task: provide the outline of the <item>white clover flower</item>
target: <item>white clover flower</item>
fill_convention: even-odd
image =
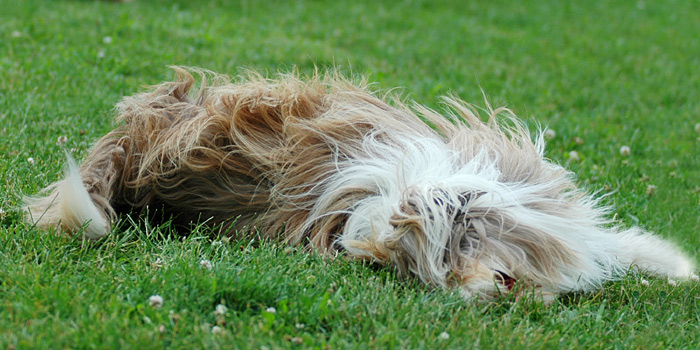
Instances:
[[[692,274],[690,278],[692,278],[690,279],[696,282],[700,281],[700,277],[697,276],[699,275],[693,274]]]
[[[67,143],[68,140],[66,136],[58,136],[56,144],[58,145],[62,145],[66,143]]]
[[[580,137],[576,136],[578,137],[574,137],[573,140],[577,145],[583,145],[585,142],[585,140]]]
[[[27,157],[27,162],[32,165],[36,164],[35,163],[35,161],[33,157],[29,157],[28,159]]]
[[[97,54],[97,58],[100,59],[104,58],[106,55],[106,51],[104,49],[100,49]]]
[[[152,307],[157,308],[161,308],[163,304],[164,301],[162,296],[158,295],[153,295],[149,297],[149,305]]]
[[[161,324],[160,326],[159,324],[158,331],[161,333],[165,333],[166,329],[164,325]]]
[[[159,257],[154,260],[151,265],[155,268],[158,269],[163,267],[164,265],[164,260],[161,258]]]
[[[654,194],[656,191],[657,187],[654,185],[648,185],[646,189],[646,193],[650,196]]]
[[[213,268],[213,264],[209,260],[205,259],[201,259],[199,263],[201,267],[207,269],[211,269]]]
[[[450,336],[449,333],[445,332],[444,332],[440,333],[440,334],[438,338],[441,340],[445,340],[449,339]]]
[[[111,36],[105,36],[103,39],[103,43],[107,44],[111,44],[113,40]]]
[[[621,156],[626,157],[627,157],[631,154],[631,150],[630,147],[625,145],[626,146],[622,146],[619,151]]]
[[[644,287],[649,287],[650,284],[648,280],[642,278],[640,282]]]
[[[4,217],[6,214],[5,210],[1,208],[0,209],[0,219],[4,218]]]
[[[569,152],[569,159],[574,162],[576,162],[580,161],[580,157],[578,153],[579,152],[574,151],[570,151],[572,152]]]
[[[545,130],[544,135],[545,139],[550,140],[551,140],[556,137],[556,133],[553,129],[549,129],[549,128]]]
[[[306,325],[303,323],[296,323],[295,326],[297,329],[301,329],[305,328]]]
[[[668,283],[671,287],[676,287],[677,285],[677,281],[673,280],[674,279],[670,279],[669,278]]]
[[[271,313],[276,313],[276,309],[273,307],[268,307],[266,310],[266,312]]]
[[[228,310],[226,306],[222,304],[220,304],[215,307],[214,315],[220,315],[222,316],[226,314],[227,310]]]
[[[214,334],[220,334],[224,331],[223,330],[220,326],[213,326],[211,329],[211,333]]]

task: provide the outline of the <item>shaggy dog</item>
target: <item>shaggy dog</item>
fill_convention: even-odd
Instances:
[[[238,82],[194,70],[175,68],[179,79],[156,86],[152,91],[125,98],[117,105],[120,126],[100,139],[79,168],[70,160],[66,178],[45,189],[44,196],[25,199],[27,219],[41,228],[55,227],[96,240],[108,234],[119,214],[154,212],[177,223],[203,222],[229,235],[241,235],[257,226],[263,235],[292,244],[304,244],[329,255],[342,250],[346,256],[394,266],[403,275],[413,276],[430,285],[458,289],[464,297],[489,299],[511,290],[516,282],[544,296],[599,288],[603,282],[622,276],[631,267],[660,276],[683,278],[693,274],[693,263],[670,243],[637,228],[623,229],[612,226],[598,200],[576,187],[569,171],[543,158],[544,144],[541,132],[533,140],[525,127],[506,109],[492,110],[485,124],[468,104],[451,97],[444,98],[451,111],[446,117],[418,104],[408,107],[397,101],[390,103],[370,92],[365,84],[356,85],[334,73],[316,74],[305,82],[293,74],[267,79],[255,73]],[[193,93],[194,71],[203,76],[201,87]]]

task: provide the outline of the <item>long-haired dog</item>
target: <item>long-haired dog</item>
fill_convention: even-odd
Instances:
[[[203,72],[201,87],[193,93],[194,79],[188,70],[175,68],[179,79],[156,86],[152,91],[125,98],[117,105],[119,126],[99,140],[79,168],[70,161],[66,178],[46,188],[43,196],[25,199],[27,219],[41,228],[54,227],[95,240],[107,235],[120,213],[146,213],[148,208],[179,223],[204,222],[230,235],[248,231],[255,226],[266,236],[294,244],[304,244],[326,254],[343,250],[346,256],[394,266],[403,275],[413,276],[430,285],[457,289],[466,297],[492,298],[513,288],[515,282],[549,296],[571,291],[585,291],[600,287],[603,282],[622,276],[631,267],[660,276],[682,278],[693,274],[693,263],[670,243],[637,228],[623,229],[613,226],[597,199],[576,187],[568,170],[543,158],[544,144],[541,132],[533,140],[525,127],[506,109],[492,110],[485,124],[468,104],[451,97],[444,99],[450,111],[446,117],[418,104],[408,107],[399,101],[388,102],[369,91],[365,84],[356,85],[334,73],[316,74],[305,81],[293,73],[270,80],[254,73],[236,83],[218,75],[208,80]]]

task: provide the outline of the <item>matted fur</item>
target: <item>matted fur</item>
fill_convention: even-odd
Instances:
[[[621,276],[633,265],[653,274],[675,277],[690,276],[694,266],[674,245],[636,228],[625,230],[612,226],[596,199],[577,188],[567,170],[543,158],[544,144],[541,133],[533,141],[527,129],[506,109],[493,110],[484,124],[470,106],[454,98],[444,98],[451,111],[446,117],[418,104],[410,108],[394,100],[391,104],[369,91],[365,84],[356,85],[332,72],[302,80],[293,73],[269,80],[253,72],[236,83],[218,75],[208,79],[201,71],[175,68],[179,79],[156,86],[152,91],[125,98],[117,105],[120,126],[99,140],[78,170],[70,166],[67,178],[47,188],[45,197],[26,198],[27,218],[41,227],[58,226],[68,232],[81,232],[93,240],[108,234],[119,213],[155,211],[180,223],[204,221],[226,234],[246,233],[253,224],[265,235],[293,244],[306,244],[326,254],[345,249],[347,256],[395,266],[402,274],[415,276],[430,285],[458,288],[465,297],[491,298],[511,289],[515,280],[546,295],[601,287],[602,282]],[[202,86],[194,92],[192,71],[202,75]]]

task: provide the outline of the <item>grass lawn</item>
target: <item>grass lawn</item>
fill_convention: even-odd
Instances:
[[[508,105],[531,126],[546,125],[557,133],[549,142],[547,156],[575,171],[582,186],[606,196],[620,225],[639,225],[676,241],[697,261],[700,238],[700,2],[687,0],[651,1],[387,1],[137,1],[126,3],[103,1],[0,0],[0,309],[0,349],[212,348],[408,348],[413,349],[696,348],[700,342],[700,284],[693,282],[670,283],[633,274],[594,293],[566,295],[547,307],[536,301],[506,299],[488,304],[466,302],[453,292],[428,289],[415,281],[402,279],[390,269],[340,259],[331,261],[271,242],[210,240],[204,227],[183,240],[170,237],[168,226],[156,227],[137,219],[124,221],[106,240],[96,244],[39,231],[23,223],[17,209],[23,193],[33,193],[61,176],[66,150],[82,160],[94,140],[114,127],[112,107],[120,99],[173,76],[167,65],[197,66],[236,76],[243,67],[272,72],[296,68],[305,74],[317,67],[339,66],[347,74],[364,74],[383,91],[399,86],[402,95],[439,109],[439,96],[450,92],[483,106],[482,90],[493,105]],[[162,297],[162,306],[151,306],[154,294]],[[622,145],[630,148],[629,156],[620,155]],[[57,145],[58,137],[67,137],[66,145]]]

